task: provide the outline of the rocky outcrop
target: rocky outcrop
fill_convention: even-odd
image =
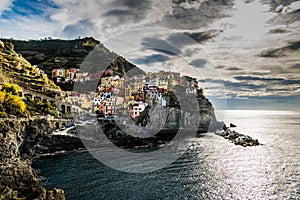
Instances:
[[[64,139],[60,138],[54,138],[50,134],[54,130],[54,126],[45,119],[27,120],[20,121],[6,119],[8,120],[1,120],[0,125],[0,171],[0,199],[26,199],[57,200],[61,200],[65,199],[63,190],[57,189],[47,190],[40,185],[38,177],[35,171],[31,166],[34,157],[46,152],[50,153],[55,151],[59,145],[64,146]],[[54,148],[50,148],[50,146],[57,146]]]
[[[242,134],[228,128],[226,129],[222,129],[218,130],[215,132],[216,134],[221,136],[229,140],[236,145],[240,145],[245,147],[250,146],[255,146],[260,145],[260,144],[257,139],[254,139],[249,136]]]
[[[87,127],[78,127],[79,134],[88,138],[94,138],[101,143],[100,133],[103,131],[106,136],[116,145],[125,149],[150,148],[160,148],[172,140],[179,131],[183,136],[192,133],[200,133],[213,132],[218,129],[226,127],[224,123],[216,120],[213,107],[207,98],[194,98],[195,102],[194,102],[188,98],[184,101],[188,106],[183,109],[180,107],[164,107],[159,104],[155,104],[149,109],[145,109],[139,117],[131,120],[128,118],[119,117],[115,119],[107,120],[99,120],[101,131],[93,130],[95,131],[86,131]],[[97,132],[99,136],[92,135],[88,135],[93,132]],[[193,109],[198,104],[200,109]],[[94,145],[88,142],[89,146],[93,146]]]
[[[225,124],[221,122],[218,122],[215,116],[213,107],[209,100],[204,98],[198,98],[197,100],[198,102],[188,102],[185,104],[189,105],[193,105],[190,109],[184,110],[179,108],[173,107],[163,107],[160,105],[156,105],[152,107],[149,111],[149,119],[147,119],[146,128],[149,129],[173,129],[184,128],[188,129],[192,127],[193,128],[197,127],[199,132],[206,132],[210,131],[214,132],[216,130],[225,126]],[[191,108],[198,103],[199,107],[199,110],[194,110]],[[140,119],[140,121],[144,121],[144,119]],[[189,101],[188,99],[184,101]]]

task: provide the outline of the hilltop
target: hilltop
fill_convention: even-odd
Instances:
[[[32,40],[26,41],[9,39],[3,40],[9,42],[13,44],[16,51],[21,54],[33,65],[37,65],[46,72],[47,76],[51,75],[52,68],[63,67],[72,67],[79,68],[81,63],[83,62],[85,58],[95,47],[99,45],[106,54],[110,52],[98,41],[93,38],[83,38],[85,39],[66,40],[54,39],[36,40]]]

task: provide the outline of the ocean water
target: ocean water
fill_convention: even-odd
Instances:
[[[202,137],[190,139],[188,151],[172,164],[160,170],[143,174],[126,173],[114,170],[102,164],[87,152],[80,152],[43,158],[35,162],[34,166],[41,174],[43,183],[48,187],[61,188],[65,190],[66,198],[72,200],[124,199],[300,199],[300,113],[288,111],[218,111],[217,115],[228,124],[231,122],[238,126],[235,130],[259,140],[264,145],[252,147],[245,147],[237,146],[219,136],[209,133]]]

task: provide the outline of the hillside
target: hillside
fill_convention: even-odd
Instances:
[[[21,54],[17,53],[14,49],[14,45],[10,43],[0,41],[0,65],[1,69],[0,76],[0,81],[5,79],[12,80],[17,83],[21,86],[27,88],[40,91],[42,85],[48,89],[59,89],[53,82],[41,73],[40,74],[40,69],[33,66]]]
[[[35,115],[39,113],[48,114],[54,114],[55,107],[48,102],[34,101],[29,99],[20,97],[20,93],[25,91],[33,93],[38,93],[47,97],[52,98],[60,91],[60,88],[54,84],[54,82],[41,72],[40,69],[33,66],[21,55],[15,52],[14,49],[13,44],[6,42],[0,41],[0,100],[1,104],[0,109],[0,117],[7,117],[13,115],[20,117],[24,117],[27,115]]]
[[[122,75],[126,72],[134,68],[139,69],[134,64],[130,63],[125,59],[104,47],[102,43],[90,37],[87,37],[82,39],[68,40],[53,39],[45,40],[34,40],[26,41],[5,39],[4,41],[12,43],[14,46],[15,51],[23,55],[32,65],[36,65],[46,73],[50,79],[52,76],[52,69],[62,68],[67,69],[74,68],[79,69],[80,67],[81,72],[95,73],[99,68],[103,69],[112,69],[115,74]],[[74,82],[71,82],[66,84],[58,83],[62,90],[72,90]],[[81,66],[87,58],[88,61],[85,66]],[[95,56],[95,60],[90,58]],[[144,73],[140,69],[139,72]]]
[[[41,152],[39,148],[43,142],[48,143],[51,148],[56,139],[48,135],[53,132],[55,127],[53,124],[44,119],[30,118],[30,117],[38,115],[55,114],[55,107],[49,102],[22,98],[20,94],[25,91],[34,93],[38,93],[45,96],[53,97],[60,89],[55,84],[39,71],[39,69],[33,66],[23,57],[14,51],[13,44],[0,41],[0,144],[0,161],[1,165],[0,172],[0,199],[22,199],[65,200],[64,193],[61,189],[46,189],[40,183],[39,178],[35,170],[31,167],[32,159]],[[61,142],[57,138],[56,142]]]
[[[16,51],[24,56],[31,64],[35,65],[39,65],[39,67],[45,71],[48,76],[51,75],[51,69],[59,67],[73,67],[78,68],[90,51],[91,51],[98,45],[102,46],[99,41],[92,38],[83,38],[85,39],[67,40],[32,40],[28,41],[16,40],[5,40],[14,44]],[[108,52],[103,46],[104,50]]]

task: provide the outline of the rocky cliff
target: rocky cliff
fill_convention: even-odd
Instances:
[[[89,129],[83,127],[79,129],[79,133],[87,138],[90,137],[95,138],[100,144],[102,140],[100,136],[102,132],[116,145],[122,148],[134,150],[138,148],[161,148],[169,142],[173,140],[177,133],[184,137],[193,137],[197,134],[216,131],[218,129],[222,129],[226,127],[223,122],[218,122],[215,116],[214,109],[210,101],[203,96],[197,98],[193,98],[189,95],[180,97],[184,98],[184,102],[180,107],[180,105],[172,107],[164,107],[159,104],[156,104],[151,107],[147,106],[140,116],[134,119],[130,120],[127,118],[120,117],[113,120],[100,120],[102,131]],[[90,135],[90,133],[95,133],[98,135]],[[88,146],[93,146],[90,142]],[[180,101],[183,102],[182,98]]]
[[[40,120],[33,120],[25,119],[21,121],[17,120],[8,119],[6,120],[1,120],[0,125],[0,161],[1,165],[0,170],[0,199],[20,199],[61,200],[65,199],[63,190],[57,189],[46,190],[44,187],[39,184],[39,180],[37,174],[31,166],[32,158],[42,152],[41,148],[46,148],[41,146],[45,143],[50,140],[49,132],[53,131],[53,126],[46,121]]]
[[[188,129],[191,127],[197,127],[199,133],[200,132],[214,131],[218,128],[222,128],[225,124],[218,122],[215,116],[214,109],[212,105],[208,99],[204,98],[198,98],[197,101],[193,104],[187,99],[185,100],[187,105],[190,105],[190,110],[184,110],[180,108],[168,107],[164,108],[160,105],[155,106],[149,110],[149,118],[147,122],[146,128],[154,129],[157,128],[175,129],[180,127]],[[199,109],[193,109],[198,103]]]
[[[72,150],[83,146],[78,138],[67,138],[49,135],[53,132],[55,126],[50,122],[45,119],[39,119],[35,116],[42,116],[47,114],[42,109],[38,109],[38,102],[29,101],[21,98],[18,93],[20,89],[41,93],[45,96],[52,95],[51,91],[59,89],[54,83],[45,76],[41,75],[36,68],[29,63],[24,57],[14,51],[13,44],[0,41],[0,121],[0,199],[32,199],[59,200],[64,199],[64,192],[59,189],[55,189],[47,190],[40,185],[38,177],[31,165],[32,159],[41,154],[54,152],[64,150]]]

